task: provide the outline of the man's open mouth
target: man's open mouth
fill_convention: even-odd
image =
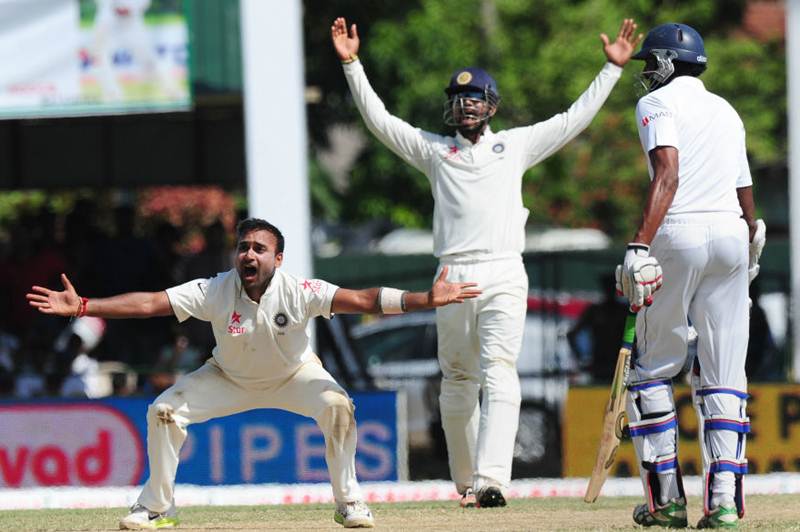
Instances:
[[[243,266],[242,270],[243,276],[243,278],[248,279],[252,279],[256,277],[258,272],[258,271],[257,267],[253,266]]]

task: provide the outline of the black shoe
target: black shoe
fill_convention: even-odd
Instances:
[[[478,495],[477,502],[477,507],[482,508],[501,507],[505,507],[507,503],[499,488],[492,486],[481,489]]]

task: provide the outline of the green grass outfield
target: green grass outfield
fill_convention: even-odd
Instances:
[[[629,497],[600,498],[596,504],[587,504],[576,498],[513,499],[504,509],[460,509],[457,502],[378,503],[371,505],[376,521],[377,528],[385,530],[437,531],[456,530],[478,531],[567,530],[617,530],[636,529],[631,520],[632,508],[640,499]],[[333,505],[276,505],[272,506],[199,506],[180,508],[181,530],[342,530],[332,521]],[[0,511],[0,530],[32,531],[37,530],[117,530],[119,520],[126,512],[124,508],[104,509],[65,510],[57,509]],[[800,495],[755,495],[747,499],[747,515],[740,528],[746,530],[800,530]],[[689,516],[690,525],[695,525],[701,514],[700,499],[694,496],[690,499]]]

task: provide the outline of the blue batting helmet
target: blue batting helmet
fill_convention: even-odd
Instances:
[[[666,23],[658,26],[650,31],[645,38],[640,51],[632,57],[635,59],[646,60],[654,50],[669,50],[674,52],[672,59],[688,63],[707,65],[707,60],[703,40],[699,33],[688,25],[677,23]]]

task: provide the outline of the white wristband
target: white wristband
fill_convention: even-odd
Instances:
[[[385,287],[381,287],[379,294],[379,304],[381,313],[386,314],[399,314],[405,312],[403,301],[403,295],[405,291],[393,288]]]

